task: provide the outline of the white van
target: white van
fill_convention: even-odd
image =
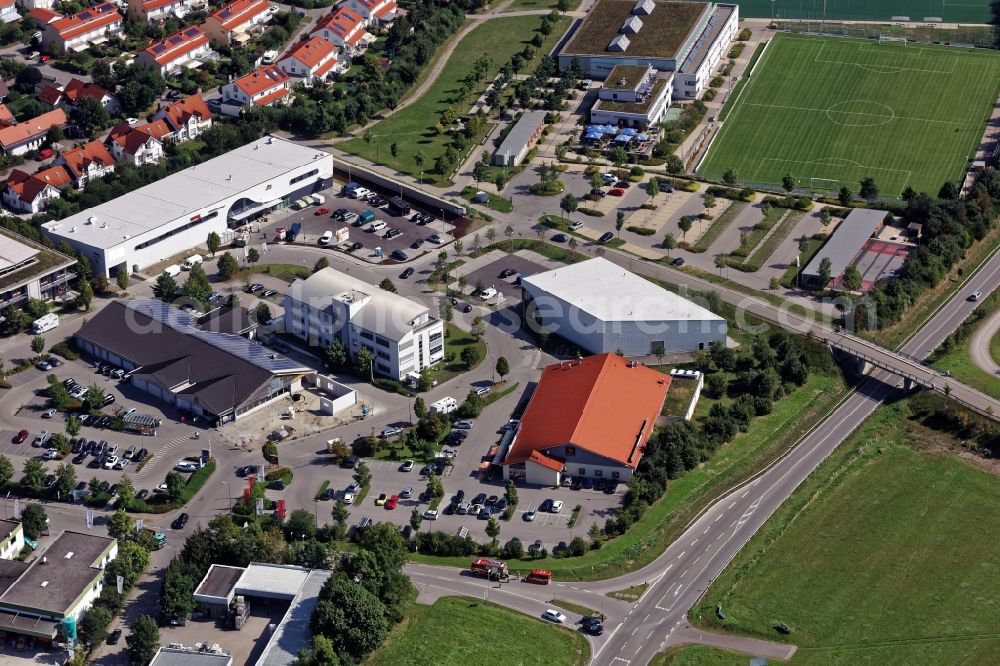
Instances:
[[[52,313],[50,313],[32,322],[32,332],[37,335],[56,328],[59,324],[59,315]]]
[[[363,187],[358,187],[348,192],[348,197],[355,199],[360,199],[367,195],[371,191]]]
[[[313,201],[315,205],[321,205],[325,204],[325,196],[318,194],[311,195]]]
[[[188,257],[182,265],[181,268],[188,271],[192,269],[195,265],[200,263],[203,261],[203,257],[200,255],[193,255]]]
[[[384,220],[378,219],[371,223],[367,231],[373,232],[377,232],[382,230],[386,228],[387,224]]]
[[[333,232],[328,229],[318,241],[320,245],[325,245],[329,244],[333,237]]]
[[[175,277],[180,274],[181,270],[181,266],[177,265],[171,265],[166,267],[163,271],[163,273],[172,277]]]
[[[457,410],[458,404],[454,398],[449,396],[441,399],[431,404],[429,408],[430,413],[435,413],[448,414]]]
[[[479,293],[479,298],[483,301],[487,301],[497,296],[497,290],[491,287],[485,289]]]

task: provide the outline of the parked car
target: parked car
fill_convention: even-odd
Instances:
[[[330,213],[331,212],[329,208],[325,207],[320,207],[315,210],[314,213],[315,216],[326,215]]]
[[[569,229],[572,231],[576,231],[583,227],[583,223],[580,221],[574,221],[569,225]]]
[[[556,500],[552,502],[550,510],[551,513],[560,513],[564,505],[561,500]]]
[[[402,428],[391,426],[386,428],[385,428],[380,432],[379,437],[383,439],[394,437],[399,435],[403,432]]]
[[[423,518],[427,520],[436,520],[439,514],[438,510],[434,509],[429,509],[423,513]]]
[[[553,609],[548,609],[541,615],[542,619],[555,623],[561,624],[565,623],[567,619],[565,615]]]
[[[56,449],[52,449],[50,448],[45,451],[42,456],[44,460],[52,460],[57,459],[59,455],[59,451]]]
[[[502,271],[499,275],[499,279],[505,279],[513,276],[518,274],[517,270],[513,268],[507,268]]]
[[[671,261],[671,265],[677,267],[684,265],[685,261],[686,260],[682,257],[676,257]]]
[[[613,188],[607,193],[616,197],[620,197],[624,196],[625,191],[621,188]]]
[[[454,428],[462,430],[467,430],[471,429],[474,425],[474,421],[470,419],[462,419],[454,423]]]
[[[47,442],[49,438],[49,434],[47,430],[42,430],[37,434],[32,443],[32,447],[41,447]]]
[[[559,233],[552,236],[551,239],[554,242],[563,243],[568,241],[567,234]]]
[[[376,498],[375,503],[376,506],[384,506],[388,500],[387,494],[383,493]]]
[[[121,628],[117,628],[108,635],[106,640],[108,645],[116,645],[119,641],[123,632]]]
[[[173,521],[172,526],[175,529],[182,529],[186,525],[189,520],[189,516],[186,512],[182,513]]]
[[[400,279],[407,279],[413,275],[415,271],[412,267],[407,267],[400,275]]]
[[[15,436],[12,443],[19,444],[25,441],[29,435],[29,432],[25,429],[21,429]]]
[[[352,492],[344,492],[342,499],[345,504],[352,504],[355,498],[355,494]]]
[[[523,520],[527,522],[531,522],[535,520],[536,516],[536,511],[534,508],[530,508],[524,512],[523,516]]]
[[[51,369],[51,366],[45,361],[41,361],[36,364],[36,368],[43,372],[47,371]]]
[[[440,235],[436,234],[431,234],[433,235],[429,236],[427,240],[432,243],[438,244],[442,244],[443,240]]]
[[[363,244],[361,242],[355,241],[349,247],[349,251],[352,252],[359,250],[363,248]]]
[[[598,243],[603,244],[608,242],[614,238],[614,233],[609,231],[601,235],[598,240]]]
[[[396,249],[392,252],[390,256],[393,259],[397,261],[408,261],[409,258],[407,254],[401,250]]]
[[[605,197],[607,194],[603,189],[594,187],[590,190],[590,194],[601,198]]]
[[[400,468],[402,472],[411,472],[414,467],[414,460],[406,460]]]

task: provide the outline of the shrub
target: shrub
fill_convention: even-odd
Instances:
[[[642,236],[650,236],[656,233],[655,229],[643,227],[638,227],[633,225],[626,227],[627,230]]]
[[[50,348],[50,352],[66,359],[67,360],[78,360],[81,356],[72,347],[70,338],[65,341],[61,342],[54,345]]]
[[[265,476],[265,480],[269,481],[273,481],[281,479],[290,474],[291,472],[290,468],[286,467],[279,467],[267,472]]]
[[[589,216],[598,217],[603,217],[604,214],[600,211],[592,208],[580,207],[576,211]]]
[[[739,33],[736,40],[743,42],[749,40],[752,36],[752,31],[748,28],[743,28]]]
[[[715,99],[717,90],[713,89],[709,89],[704,93],[703,97],[704,101],[712,101]]]

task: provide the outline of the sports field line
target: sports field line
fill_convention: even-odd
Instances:
[[[832,109],[824,109],[800,107],[749,102],[745,102],[745,105],[757,106],[767,108],[801,111],[806,112],[811,112],[828,113]],[[921,122],[953,125],[959,121],[949,120],[939,120],[931,119],[911,118],[900,116],[894,114],[891,119],[896,120],[903,120],[915,122]],[[849,115],[869,116],[881,118],[886,118],[882,115],[862,112],[856,112],[833,110],[834,113]]]
[[[835,167],[847,167],[853,169],[863,169],[866,173],[873,174],[877,172],[906,175],[898,190],[897,195],[903,191],[912,176],[912,170],[881,167],[866,166],[855,161],[843,158],[837,158],[833,157],[814,160],[798,160],[792,159],[763,157],[759,163],[751,180],[757,181],[759,172],[764,167],[765,163],[771,162],[780,164],[803,165],[807,168],[820,166]],[[835,180],[840,183],[849,182],[838,178],[826,178],[808,175],[797,175],[790,173],[797,180],[815,179],[826,180]],[[759,181],[777,184],[777,181]]]
[[[883,65],[875,63],[863,63],[848,61],[820,59],[828,40],[821,43],[820,48],[813,61],[822,64],[835,64],[859,67],[877,73],[898,73],[907,71],[928,74],[937,74],[950,75],[954,73],[958,60],[957,55],[952,54],[953,58],[950,69],[946,71],[941,69],[930,69],[915,67],[892,65]],[[914,53],[905,53],[911,57],[919,57],[924,49],[920,48]],[[862,44],[858,45],[859,49],[875,46],[872,44]],[[880,71],[876,68],[893,71]]]

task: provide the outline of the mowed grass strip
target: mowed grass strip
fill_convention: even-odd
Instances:
[[[403,173],[435,179],[435,183],[441,185],[447,182],[442,175],[432,173],[437,158],[441,156],[452,139],[449,133],[439,134],[434,129],[443,111],[451,107],[459,117],[467,115],[473,101],[472,96],[460,102],[455,101],[461,81],[472,71],[476,60],[485,53],[494,59],[484,81],[472,94],[479,94],[514,54],[524,49],[540,26],[541,16],[529,15],[485,20],[460,41],[437,78],[427,91],[414,103],[370,127],[371,142],[356,138],[338,145],[342,150],[374,162],[390,166]],[[563,16],[531,62],[522,73],[531,73],[543,54],[548,52],[569,26],[570,18]],[[421,167],[417,165],[415,157],[419,151],[427,158]],[[394,142],[399,150],[396,157],[391,156],[391,146]],[[432,60],[425,67],[434,67]]]
[[[369,659],[370,666],[494,666],[506,664],[550,666],[582,666],[590,661],[590,651],[587,641],[580,633],[479,600],[465,597],[443,597],[430,606],[415,604],[410,620],[405,628],[392,634],[380,650]]]
[[[986,120],[1000,89],[1000,58],[996,53],[920,45],[880,44],[873,41],[776,34],[723,126],[698,174],[719,180],[727,169],[734,168],[740,180],[780,186],[783,175],[791,173],[800,187],[835,190],[843,183],[856,191],[861,178],[873,176],[884,196],[898,196],[906,186],[935,194],[945,180],[957,181],[982,137]]]
[[[1000,579],[994,574],[1000,564],[1000,532],[984,528],[983,518],[1000,512],[1000,485],[996,476],[940,451],[959,445],[951,436],[910,420],[907,400],[881,408],[792,495],[709,589],[702,604],[691,610],[692,619],[715,629],[793,643],[799,647],[792,664],[993,664],[1000,649],[996,619],[1000,610]],[[696,659],[689,653],[676,664],[746,663],[746,657],[723,658],[713,650]],[[784,637],[774,629],[777,623],[786,623],[793,633]],[[721,605],[727,620],[716,618],[717,603]]]

